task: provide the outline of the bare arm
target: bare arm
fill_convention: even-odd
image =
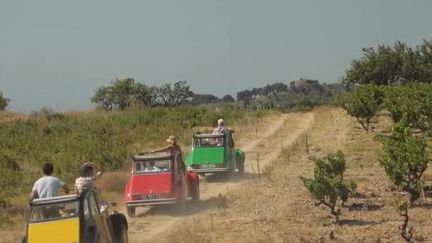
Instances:
[[[95,163],[91,163],[91,164],[94,168],[94,169],[98,171],[102,171],[101,165],[100,167],[99,165]]]
[[[157,150],[154,150],[152,151],[153,153],[158,152],[166,152],[170,151],[170,149],[172,145],[168,145],[167,147]]]
[[[67,185],[65,183],[62,188],[65,194],[68,194],[69,193],[69,189]]]
[[[30,194],[30,200],[32,200],[38,198],[38,194],[36,190],[32,190],[32,192]]]

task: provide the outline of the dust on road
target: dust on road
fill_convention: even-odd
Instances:
[[[232,178],[226,181],[214,176],[201,177],[200,187],[201,193],[201,201],[209,200],[226,191],[239,188],[247,185],[251,177],[254,177],[259,170],[256,162],[259,160],[260,170],[276,159],[284,146],[288,146],[309,129],[314,119],[314,114],[310,112],[308,113],[295,113],[275,115],[263,122],[261,131],[257,130],[240,134],[236,134],[238,147],[245,151],[246,157],[245,175],[241,178]],[[157,236],[174,227],[178,227],[182,220],[195,215],[206,209],[205,204],[198,203],[194,205],[189,204],[185,212],[180,214],[176,211],[174,207],[158,207],[147,209],[137,209],[137,218],[128,218],[129,224],[129,236],[130,242],[153,242]]]

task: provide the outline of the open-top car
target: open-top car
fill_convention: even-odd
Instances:
[[[118,243],[126,243],[128,240],[127,232],[128,228],[126,217],[122,214],[115,212],[109,212],[109,207],[107,203],[98,201],[97,191],[90,189],[80,193],[41,199],[35,199],[30,202],[30,210],[27,223],[26,236],[22,242],[35,243],[43,243],[47,242],[64,243],[77,242]]]
[[[233,137],[233,130],[226,130],[226,132],[222,134],[194,134],[193,136],[191,153],[187,156],[186,161],[189,170],[200,174],[224,172],[233,172],[237,169],[238,173],[244,173],[245,156],[243,151],[235,147]]]
[[[128,215],[131,217],[135,216],[135,211],[136,207],[166,204],[176,204],[182,207],[189,196],[194,200],[199,200],[199,179],[197,174],[192,172],[187,171],[180,156],[175,157],[167,153],[159,154],[148,153],[140,155],[133,156],[131,163],[131,173],[130,178],[125,187],[125,192],[124,196],[126,203]]]

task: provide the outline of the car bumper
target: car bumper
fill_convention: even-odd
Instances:
[[[189,168],[189,171],[197,173],[210,173],[225,172],[229,171],[229,168],[201,168],[199,169]]]
[[[134,206],[132,207],[141,206],[160,205],[163,204],[172,204],[176,202],[176,198],[160,198],[158,199],[150,199],[131,201],[126,203],[127,206]]]

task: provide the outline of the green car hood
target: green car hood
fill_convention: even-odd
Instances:
[[[186,161],[186,163],[190,166],[193,164],[219,164],[224,163],[224,148],[222,147],[193,147],[191,153],[187,156]]]

